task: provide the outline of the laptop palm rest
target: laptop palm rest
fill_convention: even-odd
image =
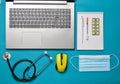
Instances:
[[[22,38],[22,43],[23,45],[30,46],[30,45],[33,46],[40,46],[42,43],[42,33],[38,32],[37,34],[37,32],[33,32],[27,33],[25,32],[21,35],[23,35]]]

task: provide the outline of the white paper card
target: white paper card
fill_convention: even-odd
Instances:
[[[102,50],[104,49],[103,36],[103,12],[78,12],[77,15],[77,50]],[[93,35],[93,22],[94,18],[99,18],[99,35]],[[88,23],[87,25],[87,21],[88,19]]]

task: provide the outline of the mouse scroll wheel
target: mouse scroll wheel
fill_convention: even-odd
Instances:
[[[61,54],[61,65],[63,65],[63,54]]]

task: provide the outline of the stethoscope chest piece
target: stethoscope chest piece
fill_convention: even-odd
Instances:
[[[9,52],[5,52],[3,55],[3,59],[6,60],[11,58],[11,54]]]

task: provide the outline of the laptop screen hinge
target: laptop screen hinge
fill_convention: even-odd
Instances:
[[[50,5],[48,4],[53,5],[51,4],[58,5],[62,5],[63,3],[63,5],[67,4],[67,1],[60,1],[56,0],[52,1],[48,0],[50,1],[45,0],[47,1],[43,0],[45,1],[39,0],[14,0],[14,4],[41,4],[46,5],[44,4]]]

